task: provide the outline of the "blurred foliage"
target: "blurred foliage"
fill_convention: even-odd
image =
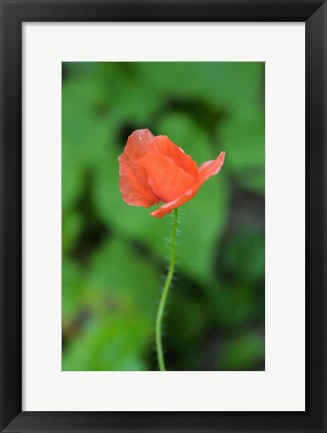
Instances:
[[[150,63],[64,63],[63,67],[62,108],[62,306],[63,336],[63,370],[157,370],[154,340],[154,320],[166,269],[168,249],[166,240],[170,233],[171,215],[158,219],[151,217],[148,209],[128,206],[122,201],[119,189],[118,157],[122,152],[128,136],[135,129],[148,128],[156,135],[167,135],[195,159],[198,164],[216,157],[222,149],[226,151],[225,165],[219,174],[206,182],[196,196],[181,208],[182,219],[177,251],[177,276],[170,294],[166,316],[164,344],[168,370],[264,370],[264,228],[265,151],[264,138],[264,63],[243,63]]]

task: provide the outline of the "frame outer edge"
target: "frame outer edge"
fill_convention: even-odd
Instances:
[[[0,245],[1,287],[1,312],[0,323],[1,331],[0,354],[0,392],[1,404],[0,431],[34,431],[51,431],[51,419],[55,414],[51,415],[48,423],[40,424],[41,420],[38,415],[35,424],[21,423],[27,414],[21,413],[21,361],[22,357],[21,344],[21,264],[22,215],[21,200],[22,196],[21,183],[21,122],[15,123],[21,117],[21,20],[19,4],[13,0],[11,8],[9,2],[0,0],[1,26],[1,163],[0,181],[1,193],[0,226],[2,241]],[[315,257],[318,261],[314,268],[322,277],[319,294],[324,298],[319,306],[320,297],[314,305],[318,312],[315,329],[320,329],[322,339],[320,350],[315,353],[321,355],[317,365],[322,366],[324,374],[320,379],[322,383],[319,389],[321,399],[315,402],[322,406],[323,417],[319,419],[324,424],[308,426],[311,431],[326,433],[327,389],[327,372],[326,368],[327,352],[326,335],[327,317],[327,307],[326,284],[326,190],[326,140],[326,38],[327,8],[325,3],[307,21],[311,21],[313,30],[317,19],[324,30],[323,41],[317,44],[318,54],[315,52],[313,64],[320,57],[322,64],[318,64],[317,79],[320,84],[321,93],[315,94],[310,106],[318,105],[314,112],[319,117],[318,132],[308,136],[310,143],[318,140],[319,154],[314,161],[318,165],[310,168],[317,171],[318,191],[308,190],[312,194],[311,203],[315,204],[314,209],[321,213],[315,218],[311,215],[311,222],[317,223],[320,230],[314,232],[317,237],[319,251],[315,251]],[[57,431],[77,431],[71,424],[66,430],[57,418]],[[20,6],[25,12],[29,1],[21,1]],[[9,83],[20,83],[14,90]],[[315,125],[315,121],[311,117],[309,125]],[[311,247],[311,251],[317,250],[316,244]],[[45,1],[50,5],[58,2]],[[315,334],[311,332],[306,336],[311,337]],[[310,312],[314,318],[315,309]],[[37,3],[41,6],[41,2],[34,2],[34,8]],[[28,15],[34,15],[30,9]],[[319,85],[315,84],[315,88],[319,90]],[[87,428],[83,431],[93,431]],[[318,17],[322,12],[323,16]]]
[[[327,417],[327,343],[326,339],[327,319],[326,268],[326,248],[327,186],[326,180],[327,158],[327,3],[326,2],[309,18],[306,24],[306,236],[306,370],[306,408],[311,414],[315,421],[315,426],[319,432],[326,433],[327,429],[326,421]],[[316,294],[309,295],[309,289]],[[307,319],[310,315],[310,324]],[[310,152],[308,147],[310,143]]]
[[[1,191],[0,227],[1,231],[0,256],[1,276],[0,294],[1,298],[1,308],[0,325],[1,329],[0,354],[0,387],[1,405],[0,430],[21,412],[22,380],[22,316],[21,312],[22,292],[22,234],[21,153],[21,99],[21,23],[18,16],[11,12],[9,3],[1,1],[1,127],[1,169],[0,173]],[[14,86],[8,85],[15,82]]]

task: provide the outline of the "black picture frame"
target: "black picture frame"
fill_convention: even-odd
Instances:
[[[1,257],[1,314],[0,393],[1,409],[0,432],[212,432],[327,432],[326,419],[327,408],[326,339],[327,312],[326,295],[326,119],[326,62],[327,6],[325,0],[191,0],[167,1],[53,0],[1,0],[1,207]],[[306,67],[306,191],[306,235],[306,412],[78,412],[22,412],[22,179],[22,22],[39,22],[159,21],[291,22],[305,22]]]

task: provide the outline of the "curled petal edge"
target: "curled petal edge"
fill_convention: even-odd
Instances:
[[[200,175],[201,183],[205,182],[208,178],[218,173],[223,165],[224,163],[225,153],[223,150],[218,156],[215,160],[208,161],[202,164],[199,169]]]
[[[154,211],[149,214],[157,218],[160,218],[169,213],[174,209],[180,206],[186,202],[192,199],[197,192],[198,192],[200,185],[197,184],[191,188],[185,193],[176,199],[166,203],[158,208]]]

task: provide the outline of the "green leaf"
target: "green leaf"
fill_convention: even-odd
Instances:
[[[68,76],[70,79],[71,77],[76,80],[77,76],[85,75],[90,76],[97,72],[99,68],[99,63],[95,62],[80,62],[76,61],[78,62],[62,62],[63,74],[64,79],[65,81],[65,76],[66,72]]]
[[[62,160],[62,205],[65,212],[75,205],[83,190],[86,179],[86,174],[92,164],[101,159],[106,150],[106,146],[111,126],[107,116],[98,116],[94,108],[96,104],[102,102],[102,96],[99,89],[93,87],[95,81],[84,79],[70,81],[64,83],[62,91]]]
[[[214,308],[214,312],[217,322],[221,327],[228,328],[233,328],[245,326],[247,322],[257,320],[262,320],[262,312],[264,312],[264,294],[265,286],[264,282],[265,254],[264,236],[263,232],[254,230],[248,227],[243,230],[236,230],[230,236],[228,242],[224,245],[223,252],[220,256],[219,266],[226,278],[221,278],[218,282],[206,287],[207,293],[211,297]]]
[[[255,109],[262,103],[261,99],[264,86],[264,62],[145,62],[141,62],[134,64],[140,75],[140,79],[152,92],[156,92],[163,97],[183,98],[188,97],[196,97],[209,100],[218,107],[222,107],[230,111],[244,112]]]
[[[237,282],[233,284],[226,284],[228,283],[213,285],[207,288],[208,293],[211,297],[214,308],[214,315],[216,323],[223,328],[235,328],[245,326],[249,321],[257,319],[264,306],[263,307],[264,300],[261,295],[261,289],[258,290],[250,284]]]
[[[105,242],[93,255],[82,276],[76,267],[68,267],[65,259],[65,278],[63,282],[64,304],[63,313],[66,317],[77,309],[88,311],[88,319],[80,325],[78,337],[68,341],[63,356],[63,370],[142,370],[146,369],[145,357],[153,343],[153,327],[157,305],[160,294],[160,278],[158,270],[144,257],[127,244],[116,239],[112,239]]]
[[[83,302],[83,298],[84,282],[83,278],[84,276],[79,266],[73,261],[64,256],[62,263],[62,317],[63,321],[73,319],[74,315],[76,315],[82,306]]]
[[[239,183],[243,189],[252,189],[259,192],[263,192],[265,187],[265,128],[263,115],[257,114],[240,117],[235,116],[223,122],[221,127],[217,128],[217,133],[226,150],[226,164],[228,160],[228,167],[237,178]]]
[[[111,305],[117,305],[118,308],[131,305],[140,311],[151,320],[153,319],[160,294],[160,273],[145,257],[132,248],[132,246],[116,239],[112,239],[107,241],[95,252],[90,261],[87,280],[89,287],[89,293],[90,299],[95,296],[105,297]]]
[[[141,315],[129,311],[128,314],[111,315],[106,318],[93,318],[87,325],[82,335],[78,338],[71,342],[63,354],[63,362],[62,367],[64,371],[91,371],[134,370],[145,370],[146,366],[142,358],[146,344],[149,338],[149,330],[146,322]]]
[[[263,227],[259,230],[253,230],[249,226],[247,230],[238,230],[231,236],[222,256],[220,266],[223,268],[225,272],[232,274],[234,269],[238,269],[237,278],[248,283],[254,283],[264,279],[265,261],[265,243]]]
[[[247,334],[239,335],[227,342],[220,355],[219,366],[221,370],[245,370],[258,369],[257,363],[263,363],[264,359],[264,350],[265,348],[264,337],[258,333],[252,332]]]
[[[71,250],[75,243],[83,227],[83,218],[81,214],[76,212],[70,212],[70,213],[63,215],[62,222],[62,250],[64,254]]]

